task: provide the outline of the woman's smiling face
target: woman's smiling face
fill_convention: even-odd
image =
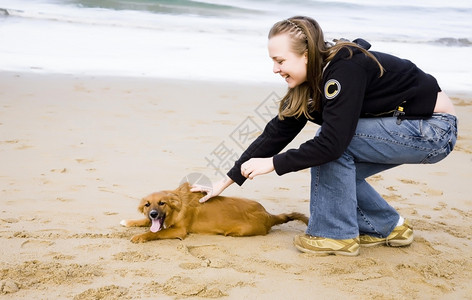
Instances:
[[[293,88],[301,84],[307,80],[307,53],[300,55],[291,49],[291,37],[287,34],[280,34],[270,38],[268,44],[269,55],[273,61],[273,72],[278,73],[284,78],[287,83],[289,88]]]

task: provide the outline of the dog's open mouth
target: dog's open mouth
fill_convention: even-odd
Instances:
[[[151,211],[150,217],[151,223],[150,231],[155,233],[156,232],[160,231],[164,226],[165,215],[153,215]]]

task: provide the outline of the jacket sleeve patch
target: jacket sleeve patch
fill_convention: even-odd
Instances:
[[[324,88],[324,92],[325,98],[329,100],[334,98],[339,94],[341,90],[341,86],[339,82],[338,81],[334,79],[329,79],[325,84]]]

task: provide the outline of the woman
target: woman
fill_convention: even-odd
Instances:
[[[309,17],[297,16],[277,23],[270,29],[268,47],[270,56],[274,62],[273,72],[281,75],[288,84],[288,91],[281,101],[278,115],[268,123],[263,132],[248,148],[223,180],[214,184],[212,188],[194,187],[192,191],[203,191],[208,193],[200,202],[204,202],[217,195],[234,182],[241,186],[245,180],[274,171],[279,175],[311,167],[310,219],[306,234],[295,236],[294,243],[300,251],[322,254],[358,255],[360,246],[370,246],[382,244],[393,246],[406,246],[413,242],[413,231],[411,225],[366,182],[365,178],[382,171],[402,164],[433,163],[440,161],[452,151],[457,138],[457,121],[453,104],[431,75],[426,74],[409,61],[383,53],[367,51],[371,46],[363,39],[352,42],[340,41],[334,45],[325,43],[323,33],[317,22]],[[321,126],[315,137],[307,141],[298,148],[279,153],[301,130],[309,120]]]

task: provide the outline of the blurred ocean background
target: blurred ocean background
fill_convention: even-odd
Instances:
[[[349,0],[329,1],[307,0],[241,0],[227,1],[205,0],[198,1],[178,0],[0,0],[0,70],[42,73],[57,73],[98,76],[105,75],[207,80],[262,83],[285,82],[272,72],[272,64],[267,52],[267,33],[274,22],[296,15],[305,15],[315,18],[323,29],[327,40],[339,38],[354,39],[361,36],[372,44],[372,50],[387,52],[413,61],[425,71],[435,76],[444,90],[472,92],[472,1],[468,0]]]

